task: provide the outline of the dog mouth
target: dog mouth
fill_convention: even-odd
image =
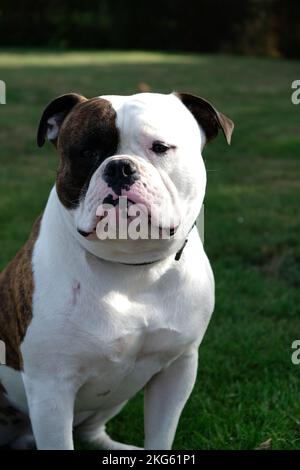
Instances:
[[[107,195],[103,200],[101,206],[109,205],[116,210],[118,215],[117,220],[120,216],[120,212],[124,209],[128,211],[131,206],[137,206],[138,210],[140,211],[139,203],[136,202],[129,198],[122,198],[126,200],[126,205],[124,208],[124,201],[121,210],[120,208],[120,197],[115,198],[111,195]],[[97,226],[99,222],[105,218],[105,214],[101,215],[96,215],[96,222],[92,230],[88,231],[83,230],[77,227],[77,232],[84,238],[88,240],[94,240],[98,239],[97,234]],[[163,232],[168,235],[168,237],[172,238],[178,230],[178,226],[174,227],[173,226],[165,228],[158,224],[158,232],[160,236]],[[153,222],[150,212],[144,216],[147,217],[148,227],[150,229]],[[130,216],[127,211],[126,217],[128,222],[134,220],[136,216]],[[122,214],[121,217],[125,217]]]

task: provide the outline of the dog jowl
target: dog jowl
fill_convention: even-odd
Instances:
[[[0,276],[0,331],[7,348],[6,365],[0,366],[0,378],[3,387],[2,396],[30,420],[28,427],[15,425],[9,439],[1,429],[0,441],[24,446],[24,442],[35,442],[38,449],[73,449],[73,429],[81,439],[94,443],[103,449],[133,449],[133,445],[118,443],[108,436],[104,427],[140,389],[144,389],[145,449],[171,449],[180,415],[193,388],[197,370],[198,350],[214,308],[214,285],[213,274],[195,225],[205,195],[206,175],[202,154],[205,145],[221,131],[229,144],[233,128],[233,122],[202,98],[184,93],[161,94],[143,93],[130,96],[102,96],[91,99],[72,93],[55,98],[42,113],[36,140],[41,147],[47,139],[55,146],[59,160],[57,177],[42,216],[35,226],[27,243]],[[97,237],[97,227],[105,222],[118,228],[124,223],[126,236]],[[148,231],[159,235],[143,237],[128,236],[137,221],[137,207]]]

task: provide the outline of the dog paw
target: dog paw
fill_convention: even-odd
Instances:
[[[111,439],[109,435],[105,433],[102,433],[97,439],[93,441],[93,444],[97,446],[102,450],[113,450],[111,451],[118,450],[143,450],[143,448],[134,446],[132,445],[122,443]]]

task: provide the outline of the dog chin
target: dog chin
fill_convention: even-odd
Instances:
[[[81,246],[87,251],[98,258],[107,261],[128,264],[138,264],[149,263],[165,259],[177,252],[182,245],[182,241],[167,239],[161,240],[129,240],[131,239],[123,240],[119,239],[111,240],[99,240],[97,236],[89,239],[82,237],[79,234],[78,240]]]

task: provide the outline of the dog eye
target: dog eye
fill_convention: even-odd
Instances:
[[[152,151],[157,154],[162,154],[166,153],[169,149],[169,148],[166,144],[162,144],[164,143],[158,141],[154,141],[151,148]]]
[[[99,157],[99,152],[96,150],[87,149],[82,152],[83,157],[90,159],[94,159]]]

